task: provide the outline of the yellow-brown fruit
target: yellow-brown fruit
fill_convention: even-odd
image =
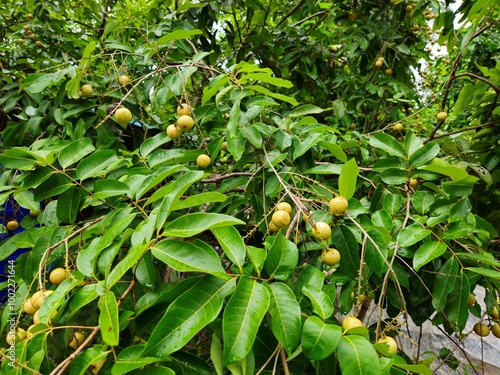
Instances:
[[[35,44],[36,46],[41,48],[42,46],[43,48],[43,43],[40,41],[36,41]]]
[[[12,332],[8,332],[6,338],[6,343],[10,346],[16,343],[16,334]]]
[[[9,231],[14,231],[18,229],[19,227],[19,222],[16,220],[12,220],[7,222],[6,226]]]
[[[385,70],[385,74],[390,75],[392,75],[392,70],[393,69],[389,68]]]
[[[130,78],[126,75],[123,75],[119,76],[118,80],[119,84],[124,86],[125,85],[129,84],[131,82]]]
[[[476,334],[482,337],[488,336],[490,332],[490,331],[489,327],[485,324],[481,322],[479,322],[474,325],[473,329]]]
[[[494,320],[498,320],[499,318],[499,314],[498,310],[496,306],[494,306],[490,315]]]
[[[52,284],[58,285],[62,283],[67,277],[68,275],[65,269],[63,268],[56,268],[49,274],[49,279]]]
[[[25,42],[25,40],[21,38],[20,38],[17,40],[18,44],[24,44]]]
[[[447,119],[448,115],[446,112],[442,111],[437,114],[437,119],[440,121],[445,121]]]
[[[347,214],[348,208],[348,202],[346,198],[338,195],[331,199],[329,203],[329,207],[332,214],[336,216],[343,216]]]
[[[375,62],[375,66],[378,67],[382,67],[383,63],[383,60],[379,59]]]
[[[491,331],[495,337],[500,338],[500,328],[499,324],[495,323],[491,328]]]
[[[27,39],[33,40],[37,37],[33,34],[31,34],[27,36],[29,38]]]
[[[8,345],[11,345],[17,342],[20,342],[25,340],[27,336],[27,332],[22,328],[17,328],[16,332],[9,332],[6,337],[6,341]]]
[[[315,239],[319,241],[324,241],[329,239],[331,235],[331,229],[329,225],[327,223],[323,222],[316,222],[314,226],[313,224],[312,230],[312,234]]]
[[[31,20],[32,19],[35,17],[33,15],[29,13],[28,15],[27,13],[27,19]]]
[[[381,338],[376,342],[379,343],[385,343],[389,346],[388,350],[388,354],[391,355],[396,354],[398,347],[396,340],[393,338],[388,336],[386,337]]]
[[[41,214],[42,210],[40,209],[36,211],[32,210],[30,210],[29,215],[34,218],[38,217]]]
[[[344,319],[342,323],[342,328],[344,331],[363,326],[362,322],[357,317],[353,316],[349,316]]]
[[[188,115],[183,115],[179,117],[177,121],[177,125],[183,130],[181,131],[187,131],[191,130],[194,124],[194,120]]]
[[[83,96],[88,97],[92,95],[93,93],[93,89],[91,85],[87,84],[86,84],[82,86],[80,90],[81,91]]]
[[[289,224],[291,220],[290,215],[287,211],[276,211],[272,216],[271,220],[274,225],[279,228],[281,228],[285,227]]]
[[[114,114],[115,120],[122,125],[127,125],[132,119],[132,114],[130,110],[124,107],[117,108]]]
[[[221,145],[221,150],[225,151],[226,153],[228,150],[228,146],[226,141],[224,141]]]
[[[289,213],[287,214],[291,214],[292,212],[292,207],[289,203],[285,202],[281,202],[277,204],[275,210],[278,211],[285,211]]]
[[[182,134],[182,130],[177,126],[173,124],[167,127],[167,134],[172,140],[176,140],[180,138]]]
[[[323,262],[324,263],[329,266],[333,266],[338,264],[340,261],[341,256],[339,251],[337,249],[333,248],[328,248],[323,250],[321,257]]]
[[[37,310],[32,304],[32,298],[29,298],[24,302],[23,307],[24,312],[30,315],[34,315]]]
[[[476,299],[474,295],[473,294],[469,294],[468,301],[468,306],[472,306],[476,304]]]
[[[412,178],[410,178],[409,183],[411,187],[415,188],[418,184],[419,183],[418,179]]]
[[[43,302],[47,297],[49,295],[54,292],[51,290],[47,290],[40,294],[35,297],[35,294],[32,298],[32,306],[37,310],[39,310]]]
[[[182,103],[178,105],[177,110],[177,114],[180,118],[180,116],[189,115],[191,114],[191,107],[188,105],[190,104]]]
[[[197,157],[197,165],[201,168],[205,169],[206,168],[211,164],[211,160],[209,156],[205,154],[202,154]]]
[[[280,228],[278,227],[271,221],[269,224],[268,229],[272,232],[278,232]]]
[[[78,348],[85,340],[85,336],[80,332],[74,332],[73,337],[69,344],[70,347],[74,349]]]
[[[397,124],[393,125],[392,130],[395,132],[399,132],[403,131],[403,125],[400,123],[395,123]]]
[[[106,362],[107,358],[104,358],[96,362],[91,365],[91,370],[94,375],[98,374],[100,370]]]

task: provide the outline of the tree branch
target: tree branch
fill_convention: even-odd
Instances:
[[[302,6],[305,1],[306,0],[301,0],[296,6],[277,23],[276,28],[279,28],[288,18]]]

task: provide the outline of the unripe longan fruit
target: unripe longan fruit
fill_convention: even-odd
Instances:
[[[173,124],[167,127],[167,134],[172,140],[176,140],[180,138],[182,134],[182,130],[177,126]]]
[[[392,130],[395,132],[399,132],[403,131],[403,125],[400,123],[395,123],[397,124],[393,125]]]
[[[226,141],[224,141],[221,145],[221,150],[225,151],[226,153],[228,150],[228,146]]]
[[[476,304],[476,299],[474,295],[475,294],[469,294],[468,301],[468,306],[474,306],[472,305]]]
[[[277,211],[285,211],[289,213],[287,214],[291,214],[292,212],[292,207],[289,203],[285,202],[282,202],[278,203],[275,209]]]
[[[177,110],[177,115],[180,117],[186,115],[190,115],[191,113],[191,108],[188,104],[184,103],[182,103],[178,105]]]
[[[121,75],[118,79],[119,84],[124,86],[125,85],[129,84],[131,82],[130,78],[126,75]]]
[[[333,266],[339,263],[341,257],[340,253],[337,249],[333,248],[328,248],[324,250],[323,251],[321,256],[322,262],[329,266]]]
[[[19,222],[16,220],[12,220],[7,222],[6,226],[9,231],[14,231],[18,229],[19,227]]]
[[[499,324],[495,323],[491,328],[491,331],[495,337],[500,338],[500,328]]]
[[[440,121],[445,121],[447,119],[448,115],[446,112],[442,111],[437,114],[437,119]]]
[[[86,84],[82,86],[80,90],[82,93],[82,95],[88,97],[92,95],[93,93],[93,89],[91,85],[87,84]]]
[[[33,295],[32,300],[32,306],[37,310],[39,310],[42,305],[43,301],[47,298],[47,296],[54,292],[51,290],[45,290],[44,292],[36,296],[36,299]]]
[[[418,179],[412,178],[410,178],[409,183],[411,187],[415,188],[418,184],[419,183]]]
[[[32,304],[32,298],[29,298],[24,302],[23,307],[24,312],[30,315],[33,315],[37,311]]]
[[[379,60],[378,60],[375,62],[375,66],[378,67],[382,67],[383,63],[383,61]]]
[[[127,125],[132,119],[132,114],[130,110],[124,107],[117,108],[114,114],[115,120],[122,125]]]
[[[499,318],[499,314],[498,310],[496,306],[494,306],[490,315],[494,320],[498,320]]]
[[[276,227],[281,228],[285,227],[290,224],[291,219],[289,213],[286,211],[276,211],[272,216],[272,222]]]
[[[65,269],[63,268],[56,268],[50,273],[49,278],[50,282],[53,284],[58,285],[62,283],[67,277],[68,275]]]
[[[312,234],[315,239],[321,241],[327,240],[330,238],[331,234],[331,229],[329,225],[327,223],[323,222],[316,222],[316,223],[312,228]]]
[[[397,353],[398,347],[396,340],[394,338],[387,336],[382,338],[381,338],[376,342],[379,343],[385,343],[389,346],[388,353],[388,354],[392,355]]]
[[[78,348],[85,340],[85,336],[80,332],[74,332],[73,337],[69,344],[70,347],[74,349]]]
[[[202,154],[197,157],[197,165],[201,168],[205,169],[206,168],[211,164],[211,160],[209,156],[205,154]]]
[[[385,70],[385,74],[388,75],[392,75],[392,70],[393,69],[389,68]]]
[[[479,322],[474,325],[473,329],[476,334],[482,337],[488,336],[490,332],[490,331],[489,327],[485,324],[481,322]]]
[[[353,316],[349,316],[344,319],[342,323],[342,329],[345,330],[349,330],[354,328],[361,327],[363,326],[362,322],[357,317]]]
[[[184,131],[187,131],[191,130],[194,124],[194,120],[188,115],[183,115],[179,117],[177,121],[177,125]]]
[[[271,221],[268,226],[268,229],[272,232],[278,232],[280,228],[278,227]]]
[[[331,213],[336,216],[343,216],[347,214],[348,206],[348,202],[346,198],[342,196],[337,196],[330,200],[329,205]]]

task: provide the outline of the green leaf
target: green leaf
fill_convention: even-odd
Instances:
[[[252,246],[247,246],[247,253],[249,260],[258,276],[260,277],[260,274],[264,266],[267,254],[265,249],[260,248]]]
[[[34,81],[29,83],[29,84],[24,86],[24,89],[27,93],[34,94],[42,92],[47,87],[51,86],[58,77],[60,73],[56,72],[57,73],[46,73],[38,76]]]
[[[444,309],[444,313],[447,318],[447,321],[456,329],[461,332],[463,331],[469,317],[469,313],[468,300],[470,292],[470,285],[466,274],[461,270],[456,279],[452,291],[448,296],[446,305]]]
[[[222,249],[228,258],[232,262],[237,266],[241,274],[243,273],[243,267],[245,260],[246,250],[246,246],[243,239],[240,234],[239,231],[232,226],[226,226],[228,227],[215,228],[211,229],[212,232],[221,246]]]
[[[434,142],[431,142],[418,149],[410,155],[409,162],[410,167],[414,168],[423,165],[432,160],[439,154],[440,148],[438,144]]]
[[[85,375],[88,369],[92,364],[97,362],[107,357],[108,353],[102,345],[96,345],[83,351],[72,361],[70,366],[69,375]]]
[[[270,295],[270,302],[269,313],[271,317],[271,330],[280,343],[285,349],[289,356],[297,346],[300,340],[301,330],[301,309],[291,289],[285,284],[281,282],[276,282],[269,284],[264,284],[267,288]]]
[[[178,237],[185,238],[194,236],[206,230],[233,225],[241,225],[246,223],[231,216],[222,214],[200,212],[200,213],[187,214],[180,217],[167,224],[164,229],[164,236]]]
[[[321,108],[314,105],[308,104],[295,108],[288,116],[289,117],[299,117],[310,114],[318,114],[323,112],[324,110]]]
[[[321,141],[325,134],[317,132],[308,135],[306,139],[300,142],[298,146],[295,149],[293,155],[293,160],[294,160],[301,156],[305,153],[311,148]]]
[[[138,262],[142,257],[149,247],[149,242],[140,246],[134,246],[129,249],[126,256],[114,267],[106,279],[106,286],[108,290],[120,280],[127,271],[136,266]]]
[[[359,171],[356,160],[353,158],[348,161],[348,162],[344,164],[341,170],[338,183],[339,183],[339,194],[344,197],[348,200],[353,196],[356,189],[356,184]]]
[[[496,280],[500,280],[500,272],[495,270],[491,269],[476,267],[467,267],[466,270],[491,278]]]
[[[459,180],[465,178],[469,176],[467,172],[463,169],[455,166],[442,159],[438,158],[434,158],[431,164],[419,167],[419,170],[423,170],[438,173],[443,175],[448,176],[455,180]]]
[[[433,371],[426,366],[424,365],[419,364],[415,365],[412,364],[394,363],[393,366],[405,370],[402,374],[407,374],[408,372],[413,373],[427,375],[432,375]]]
[[[387,263],[388,251],[388,243],[390,240],[390,228],[386,231],[381,227],[376,227],[368,229],[368,234],[373,241],[378,245],[376,246],[367,238],[366,245],[366,262],[370,269],[374,271],[378,276],[382,276],[387,271],[388,267]],[[389,240],[383,235],[389,233]],[[392,220],[391,222],[391,228],[392,226]]]
[[[342,335],[342,330],[340,326],[326,323],[316,316],[310,316],[305,322],[303,327],[301,341],[302,350],[307,358],[314,360],[322,360],[330,356],[337,348],[340,342]]]
[[[203,90],[202,105],[204,105],[225,85],[230,81],[230,77],[226,75],[222,75],[220,76],[214,77],[209,83]]]
[[[459,269],[459,265],[455,257],[450,257],[443,265],[439,270],[436,276],[435,283],[434,281],[432,292],[433,297],[432,302],[433,306],[436,311],[439,311],[444,308],[449,294],[453,289],[454,285],[456,281]]]
[[[267,83],[278,87],[282,87],[289,88],[293,87],[293,83],[289,81],[284,79],[271,76],[269,73],[252,73],[241,76],[239,79],[239,83],[243,85],[251,81],[259,81]],[[253,85],[251,88],[253,89]]]
[[[89,154],[95,150],[94,146],[91,139],[87,138],[82,138],[74,141],[62,149],[59,154],[58,159],[60,165],[64,169],[75,163],[79,161]]]
[[[143,352],[146,345],[140,344],[138,345],[129,346],[123,349],[119,354],[111,370],[111,375],[118,375],[125,374],[132,371],[136,369],[142,368],[150,364],[158,362],[164,358],[142,356],[142,352]],[[166,375],[170,375],[167,372]]]
[[[153,356],[164,357],[182,348],[198,333],[208,324],[216,319],[222,309],[224,302],[224,298],[233,291],[235,283],[235,279],[225,280],[206,275],[187,291],[181,295],[170,305],[162,318],[158,323],[151,335],[142,354],[144,356]],[[235,321],[239,318],[235,315],[231,317]],[[251,338],[246,336],[244,342]],[[229,309],[230,301],[225,310]],[[226,335],[224,336],[227,341]]]
[[[389,185],[399,185],[404,183],[408,181],[408,173],[406,170],[397,168],[391,168],[387,169],[384,169],[380,175],[380,177],[382,181]]]
[[[94,191],[93,198],[98,199],[105,199],[114,196],[125,196],[130,194],[130,189],[128,185],[122,182],[117,180],[107,179],[99,179],[94,182]]]
[[[143,158],[146,158],[152,151],[156,149],[160,146],[170,141],[170,139],[166,133],[167,132],[163,132],[158,134],[153,137],[145,139],[143,143],[140,146],[139,151]]]
[[[62,193],[71,187],[73,183],[71,179],[65,175],[58,173],[51,176],[39,185],[34,191],[34,196],[35,200],[40,201],[45,199]]]
[[[296,99],[292,97],[285,95],[273,92],[268,89],[258,85],[253,85],[249,88],[252,90],[260,93],[270,97],[284,101],[294,106],[298,105],[298,103]]]
[[[421,225],[416,223],[405,228],[399,232],[397,238],[400,247],[407,247],[412,245],[422,240],[428,236],[433,231],[426,229]]]
[[[310,299],[314,312],[324,321],[332,316],[334,309],[332,301],[329,296],[320,289],[312,285],[307,285],[302,288],[302,293]]]
[[[226,365],[240,361],[246,357],[252,348],[258,331],[270,304],[270,298],[268,290],[256,280],[254,280],[246,276],[241,276],[236,290],[227,304],[223,316],[224,358],[224,364]]]
[[[345,335],[340,337],[340,343],[338,344],[337,357],[339,361],[342,375],[380,375],[381,371],[378,354],[369,341],[363,337],[355,335]]]
[[[173,204],[172,211],[174,211],[188,208],[203,205],[209,203],[219,202],[223,202],[227,200],[227,195],[217,192],[206,192],[190,196],[181,201],[177,201]]]
[[[354,235],[348,227],[344,225],[340,225],[332,228],[332,241],[341,255],[343,273],[347,276],[353,279],[357,279],[360,265],[360,252],[358,244]]]
[[[459,180],[444,182],[440,185],[444,191],[451,196],[469,196],[472,192],[473,186],[478,179],[473,176],[468,176]]]
[[[377,148],[381,149],[385,151],[390,155],[405,158],[405,155],[403,147],[393,136],[383,133],[374,133],[370,138],[370,145]]]
[[[201,272],[211,274],[221,278],[226,279],[227,275],[222,265],[218,255],[210,246],[198,246],[194,243],[176,240],[169,240],[167,239],[160,242],[152,247],[152,254],[158,259],[167,264],[176,270],[182,272]]]
[[[100,176],[105,174],[106,168],[110,166],[118,160],[118,158],[114,150],[99,150],[94,153],[81,161],[78,165],[76,169],[76,177],[81,180],[84,180],[90,177]]]
[[[31,152],[24,148],[13,148],[9,149],[2,150],[2,154],[0,154],[0,163],[3,167],[13,169],[25,170],[29,170],[33,168],[37,161],[35,157]]]
[[[322,141],[324,142],[319,142],[319,145],[329,150],[333,155],[335,157],[342,162],[347,163],[348,159],[347,156],[343,150],[339,145],[329,142],[328,142]]]
[[[102,295],[98,302],[98,306],[100,311],[99,318],[99,324],[102,338],[104,342],[108,345],[113,346],[117,346],[119,342],[119,324],[118,307],[116,299],[114,293],[109,290],[106,294]]]
[[[163,36],[153,43],[155,46],[159,46],[168,42],[175,40],[179,40],[191,38],[193,36],[202,34],[202,31],[197,29],[188,30],[184,29],[178,29]]]
[[[472,101],[474,90],[474,86],[472,83],[468,82],[462,88],[455,103],[453,108],[452,113],[459,114],[468,107],[471,101]]]
[[[417,190],[413,195],[411,202],[415,210],[421,215],[423,215],[429,212],[431,205],[435,202],[435,198],[434,194],[428,191],[422,190]]]
[[[88,43],[83,52],[81,61],[80,62],[80,68],[83,72],[86,69],[90,68],[91,64],[91,60],[90,58],[96,47],[97,43],[94,39]]]
[[[240,128],[241,135],[245,138],[255,147],[259,149],[262,148],[262,136],[259,130],[256,126],[250,125],[249,126],[241,127]]]
[[[210,350],[210,358],[217,374],[218,375],[224,375],[223,355],[222,350],[221,340],[218,334],[215,331],[212,335]]]
[[[425,243],[421,245],[414,255],[413,260],[413,266],[416,272],[418,272],[420,268],[434,259],[440,256],[446,252],[447,247],[445,243],[437,241],[431,241]]]
[[[81,272],[77,271],[73,271],[57,288],[54,292],[47,296],[39,310],[39,316],[41,323],[47,324],[48,321],[52,315],[56,313],[59,308],[65,303],[65,299],[68,293],[82,282],[84,278],[84,276]]]
[[[57,217],[61,222],[70,223],[74,223],[82,205],[83,193],[80,189],[75,186],[72,186],[67,190],[60,195],[57,201],[57,206],[56,213]]]
[[[265,241],[270,245],[268,252],[266,260],[265,259],[264,269],[268,274],[270,278],[274,278],[278,280],[285,280],[289,278],[290,274],[294,271],[298,261],[298,250],[296,245],[285,237],[280,231],[277,235],[268,237],[269,242]]]

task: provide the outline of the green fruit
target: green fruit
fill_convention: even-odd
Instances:
[[[225,151],[226,153],[228,150],[228,146],[226,141],[224,141],[221,145],[221,150]]]
[[[473,294],[469,294],[468,301],[468,306],[472,306],[476,304],[476,299],[474,295]]]
[[[276,211],[272,216],[271,222],[277,227],[280,228],[286,227],[290,223],[291,219],[289,213],[286,211]]]
[[[346,198],[342,196],[337,196],[330,200],[329,205],[331,213],[336,216],[343,216],[347,214],[348,208],[348,202]]]
[[[490,331],[489,327],[485,324],[481,322],[479,322],[474,325],[473,329],[476,334],[482,337],[488,336],[490,332]]]
[[[491,328],[491,331],[495,337],[500,338],[500,328],[499,324],[495,323]]]
[[[329,225],[327,223],[323,222],[316,222],[316,223],[312,228],[312,234],[315,239],[319,241],[323,241],[329,239],[331,235],[331,229]]]
[[[85,336],[80,332],[75,332],[72,339],[69,344],[70,347],[74,349],[78,348],[85,340]]]
[[[349,316],[344,319],[342,323],[342,329],[346,331],[354,328],[361,327],[363,326],[362,321],[357,318],[353,316]]]
[[[126,85],[130,83],[131,82],[130,78],[126,75],[121,75],[118,79],[119,84],[122,85]]]
[[[88,97],[92,95],[93,93],[93,89],[91,85],[87,84],[86,84],[82,86],[80,90],[83,96]]]
[[[124,107],[123,107],[116,109],[116,110],[114,114],[115,120],[122,125],[127,125],[132,119],[132,115],[131,111]]]
[[[172,140],[176,140],[180,138],[182,134],[182,130],[176,125],[172,124],[167,127],[167,134]]]
[[[333,266],[338,264],[340,261],[341,256],[339,251],[337,249],[333,248],[328,248],[324,250],[323,251],[321,256],[323,263],[324,263],[329,266]]]
[[[390,337],[386,336],[388,337],[384,337],[378,340],[377,343],[386,343],[388,346],[388,354],[391,355],[396,354],[398,347],[396,340],[394,338]]]

